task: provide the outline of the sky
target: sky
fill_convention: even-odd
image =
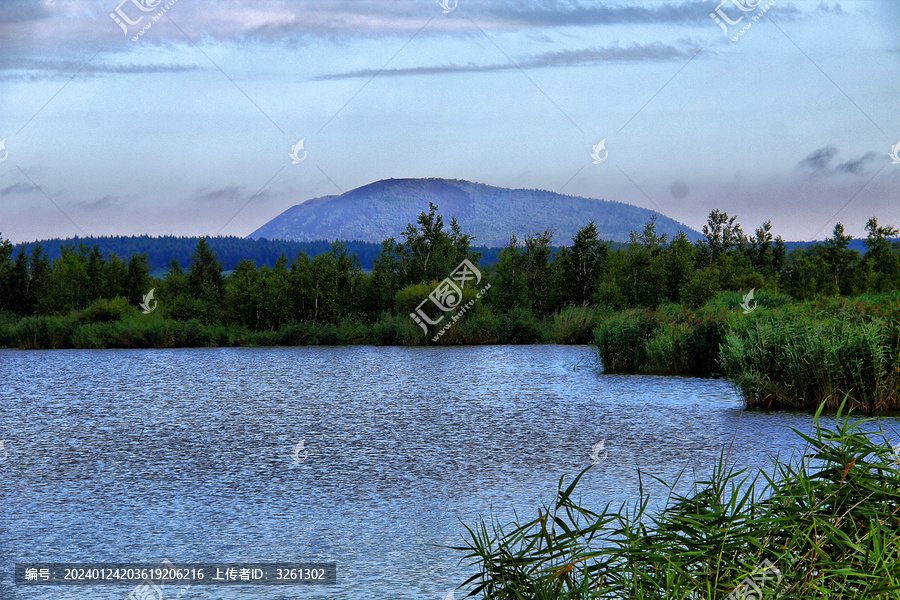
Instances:
[[[825,239],[838,221],[859,238],[869,216],[900,227],[900,1],[895,0],[817,1],[755,0],[640,2],[540,0],[1,0],[0,17],[0,236],[15,242],[88,235],[246,235],[290,207],[311,198],[341,193],[380,179],[414,177],[463,179],[510,188],[533,188],[622,202],[655,210],[699,230],[713,208],[735,215],[749,234],[765,220],[786,240]]]

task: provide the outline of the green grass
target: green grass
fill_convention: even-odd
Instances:
[[[815,430],[810,436],[793,430],[807,442],[807,452],[795,461],[775,461],[773,475],[761,471],[753,476],[729,466],[724,451],[707,480],[696,482],[696,492],[688,497],[672,493],[666,507],[653,515],[648,512],[649,495],[613,511],[609,505],[596,511],[577,505],[572,494],[591,468],[585,469],[566,486],[561,478],[556,502],[539,510],[537,519],[503,524],[495,518],[467,527],[465,545],[455,548],[476,568],[476,574],[461,586],[472,596],[489,600],[609,599],[654,600],[723,600],[767,560],[780,570],[781,580],[773,576],[762,588],[763,597],[809,600],[900,599],[900,468],[886,438],[861,430],[864,420],[851,423],[839,410],[834,431],[819,425],[820,407],[815,416]]]
[[[101,300],[84,309],[65,316],[47,316],[18,318],[8,313],[0,314],[0,347],[27,349],[81,348],[86,349],[251,346],[343,345],[358,344],[414,346],[435,344],[442,345],[521,344],[548,343],[585,344],[591,340],[593,326],[599,319],[599,311],[585,307],[568,309],[541,322],[529,310],[519,309],[498,316],[478,304],[462,316],[438,340],[432,341],[440,327],[430,328],[427,335],[409,316],[384,313],[373,323],[347,319],[337,323],[292,322],[277,330],[251,331],[242,326],[221,324],[207,325],[197,320],[175,320],[156,313],[145,315],[118,297],[111,301]],[[451,323],[448,315],[439,325]]]

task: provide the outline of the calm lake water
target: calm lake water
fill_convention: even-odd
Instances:
[[[591,446],[605,438],[608,457],[584,477],[579,493],[588,506],[638,498],[638,469],[671,480],[684,469],[686,481],[707,473],[724,446],[733,443],[731,464],[754,468],[767,466],[771,456],[802,450],[804,444],[788,427],[809,431],[810,414],[778,411],[744,411],[737,395],[725,380],[601,374],[589,348],[558,346],[488,346],[449,348],[305,347],[293,348],[0,352],[0,506],[0,599],[124,599],[130,587],[22,587],[11,582],[15,562],[336,562],[338,583],[333,586],[255,587],[192,587],[181,598],[336,599],[442,599],[472,571],[447,547],[462,543],[462,525],[492,514],[509,521],[515,509],[530,520],[539,505],[553,501],[560,476],[572,477],[590,463]],[[643,485],[663,501],[664,493],[644,476]],[[900,421],[891,418],[882,423],[900,431]],[[180,588],[166,586],[166,598],[174,598]]]

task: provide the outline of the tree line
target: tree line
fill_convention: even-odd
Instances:
[[[271,267],[245,258],[226,276],[219,254],[207,239],[199,237],[186,268],[176,256],[170,259],[164,277],[152,277],[147,254],[135,253],[125,260],[114,253],[104,257],[97,244],[62,245],[60,256],[52,260],[38,243],[27,252],[0,238],[0,311],[9,319],[38,315],[63,315],[116,299],[136,307],[153,288],[160,316],[183,321],[195,319],[206,325],[239,325],[253,331],[273,331],[292,323],[339,323],[348,319],[372,324],[387,315],[407,315],[465,258],[478,266],[483,254],[472,246],[473,238],[462,232],[454,217],[447,225],[434,204],[398,237],[383,241],[369,273],[363,271],[358,257],[341,241],[311,258],[302,250],[290,258],[283,252]],[[783,239],[774,236],[768,220],[747,236],[734,216],[714,209],[696,243],[680,233],[673,238],[657,234],[655,216],[624,245],[600,241],[593,221],[580,228],[569,247],[553,248],[553,231],[527,235],[521,240],[513,236],[484,277],[492,286],[475,310],[495,314],[517,313],[543,321],[567,307],[589,305],[614,310],[677,303],[696,308],[723,291],[763,289],[787,294],[797,299],[891,291],[900,288],[900,245],[892,240],[899,231],[872,218],[866,224],[865,254],[849,248],[850,237],[839,222],[826,242],[788,251]]]
[[[175,258],[182,264],[190,264],[192,255],[199,241],[200,237],[178,236],[158,236],[141,235],[137,236],[102,236],[76,237],[69,239],[56,238],[16,244],[14,252],[23,251],[29,255],[40,244],[51,261],[60,258],[63,248],[79,248],[83,243],[89,250],[97,245],[104,257],[113,254],[122,257],[129,257],[134,254],[146,254],[152,273],[164,272],[171,259]],[[252,260],[258,265],[273,266],[281,255],[296,256],[301,251],[311,258],[331,250],[331,240],[304,241],[253,239],[230,236],[217,236],[206,240],[214,249],[226,272],[233,270],[241,260]],[[364,270],[371,270],[381,248],[381,243],[358,241],[345,241],[345,247],[358,258]],[[500,249],[480,247],[483,257],[489,262],[495,262]]]

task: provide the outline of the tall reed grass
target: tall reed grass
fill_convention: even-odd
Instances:
[[[723,374],[736,385],[748,407],[815,409],[822,401],[832,411],[845,397],[854,409],[873,411],[900,410],[900,294],[872,295],[853,299],[831,298],[801,303],[786,303],[781,296],[763,293],[757,306],[747,314],[739,308],[740,294],[721,295],[694,312],[673,305],[656,310],[632,310],[620,312],[604,320],[595,328],[595,349],[605,370],[668,374]]]
[[[834,409],[846,398],[851,408],[878,411],[897,410],[900,406],[900,324],[878,318],[856,323],[838,318],[815,320],[788,318],[780,321],[764,320],[728,334],[721,348],[722,364],[728,377],[740,391],[747,406],[813,409],[823,401],[827,408]]]
[[[592,467],[585,469],[566,486],[561,478],[556,503],[539,509],[537,518],[523,522],[517,517],[508,525],[495,518],[465,527],[465,544],[456,548],[477,572],[461,586],[471,596],[491,600],[627,599],[632,600],[719,600],[746,589],[745,600],[763,598],[851,600],[900,599],[900,466],[886,439],[860,429],[866,420],[851,423],[839,410],[834,431],[819,425],[821,406],[814,416],[815,430],[810,436],[793,430],[807,442],[807,452],[797,460],[775,461],[772,475],[764,471],[752,475],[728,465],[725,450],[707,480],[696,482],[696,492],[688,497],[672,493],[663,511],[648,513],[649,495],[613,511],[608,505],[595,511],[577,504],[573,494]],[[747,587],[748,577],[758,577],[765,560],[776,568],[757,594]]]
[[[710,314],[698,314],[678,306],[673,305],[657,310],[633,309],[619,312],[600,322],[594,330],[594,345],[605,371],[625,371],[668,374],[685,374],[704,375],[717,371],[719,346],[728,327],[728,316],[717,312]]]

